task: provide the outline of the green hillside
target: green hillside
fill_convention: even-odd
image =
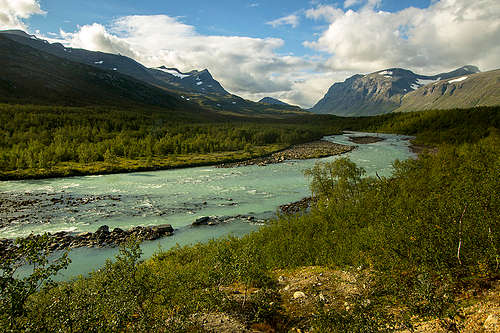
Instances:
[[[0,102],[5,103],[32,104],[45,104],[79,106],[92,105],[138,106],[150,105],[157,106],[172,110],[189,110],[194,108],[173,95],[127,76],[111,71],[100,70],[93,67],[66,60],[15,42],[0,34],[0,58],[2,62],[0,69]]]

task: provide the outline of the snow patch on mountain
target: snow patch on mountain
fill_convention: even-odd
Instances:
[[[453,80],[448,81],[448,83],[454,83],[463,81],[467,79],[469,77],[467,76],[463,76],[465,77],[461,77]]]
[[[434,83],[440,80],[441,79],[440,77],[436,79],[417,79],[417,81],[416,83],[421,86],[424,86],[431,83]]]
[[[180,78],[183,79],[190,76],[192,75],[183,74],[175,70],[158,67],[157,69],[169,74]]]

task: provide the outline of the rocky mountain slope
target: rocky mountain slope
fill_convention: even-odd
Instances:
[[[441,80],[451,79],[458,76],[474,74],[480,71],[477,67],[468,65],[450,72],[429,76],[416,74],[411,71],[399,68],[393,68],[375,72],[370,74],[364,75],[357,74],[347,79],[343,82],[336,83],[330,87],[327,93],[310,111],[323,114],[333,114],[343,116],[364,116],[380,114],[391,112],[400,106],[403,96],[428,84]]]
[[[479,106],[493,106],[500,105],[500,69],[471,75],[465,75],[455,78],[442,80],[429,84],[403,96],[401,106],[394,111],[410,111],[434,109],[469,108]]]
[[[219,82],[215,80],[207,69],[200,71],[194,70],[188,73],[184,73],[175,68],[168,68],[164,66],[148,69],[148,70],[156,80],[160,81],[167,87],[176,90],[187,92],[191,92],[211,94],[222,95],[230,95],[222,86]]]

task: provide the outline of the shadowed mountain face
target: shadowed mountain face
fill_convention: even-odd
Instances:
[[[46,41],[27,34],[19,30],[8,30],[0,33],[4,36],[17,42],[45,52],[61,58],[95,67],[104,70],[114,71],[157,86],[171,90],[179,90],[184,92],[215,93],[224,95],[229,93],[217,82],[213,79],[208,70],[199,71],[193,71],[189,73],[182,73],[175,69],[168,69],[163,66],[158,68],[148,68],[130,58],[121,55],[64,47],[62,44],[56,43],[51,44]]]
[[[61,58],[17,42],[12,39],[6,38],[4,34],[0,34],[0,102],[27,103],[37,103],[67,105],[151,105],[163,107],[170,109],[191,109],[185,103],[174,95],[128,76],[115,71],[102,70],[91,66]]]
[[[416,74],[408,70],[397,68],[393,68],[372,73],[365,75],[355,75],[347,79],[343,82],[332,85],[325,96],[310,110],[315,113],[332,114],[343,116],[364,116],[381,114],[390,112],[400,107],[403,96],[428,84],[436,82],[440,80],[447,79],[463,75],[473,74],[479,72],[478,68],[474,66],[465,66],[451,72],[428,76]]]

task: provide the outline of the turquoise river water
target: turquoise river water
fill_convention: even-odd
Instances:
[[[94,231],[101,225],[126,229],[135,226],[147,226],[169,223],[175,228],[174,236],[142,243],[143,258],[147,258],[160,248],[167,249],[179,244],[183,245],[206,241],[227,235],[241,236],[257,229],[265,224],[264,220],[273,216],[280,205],[296,201],[309,195],[308,180],[303,174],[304,170],[313,166],[317,160],[301,160],[263,166],[250,166],[231,168],[202,167],[149,172],[22,181],[0,182],[0,194],[5,197],[22,197],[33,202],[20,210],[0,212],[0,219],[9,223],[0,223],[0,238],[11,238],[46,232],[69,231],[77,232]],[[367,175],[389,176],[392,171],[392,162],[397,159],[404,160],[415,156],[410,151],[408,137],[388,134],[373,134],[386,139],[376,143],[359,145],[354,151],[341,156],[346,156],[367,170]],[[71,251],[72,265],[59,276],[65,279],[80,274],[85,274],[103,265],[106,259],[115,257],[117,248],[78,248]],[[191,227],[191,223],[201,216],[233,217],[238,215],[251,215],[257,218],[253,223],[244,218],[234,218],[231,222],[212,226]],[[356,145],[348,140],[348,136],[362,136],[368,133],[353,132],[342,135],[330,136],[324,139],[341,144]],[[338,157],[334,156],[320,160],[328,161]]]

